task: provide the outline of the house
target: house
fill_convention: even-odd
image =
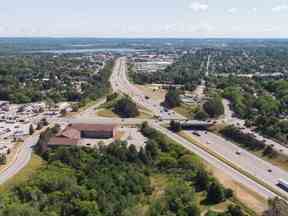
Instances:
[[[68,146],[79,145],[81,139],[111,139],[115,137],[117,125],[111,124],[94,124],[79,123],[75,124],[69,124],[64,130],[60,132],[55,136],[50,139],[48,143],[48,146]]]

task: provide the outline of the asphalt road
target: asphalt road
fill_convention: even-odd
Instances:
[[[259,158],[253,154],[247,151],[233,143],[211,132],[197,131],[200,136],[193,135],[191,132],[193,139],[205,145],[206,147],[220,155],[234,164],[238,165],[244,170],[253,175],[257,176],[257,178],[263,181],[268,184],[276,190],[288,196],[288,194],[276,185],[279,179],[283,179],[288,181],[288,172],[285,171]]]
[[[219,160],[207,152],[196,146],[191,143],[185,139],[166,129],[162,127],[158,124],[152,124],[152,126],[161,132],[182,145],[187,149],[199,156],[205,161],[210,164],[214,167],[228,175],[234,180],[251,189],[263,197],[267,199],[274,197],[275,197],[275,194],[256,182],[247,177],[228,165]]]
[[[263,186],[244,175],[239,172],[202,149],[192,144],[188,141],[166,129],[162,127],[157,123],[152,122],[151,125],[172,139],[183,145],[186,148],[190,150],[198,155],[203,159],[220,170],[231,176],[235,180],[245,186],[253,190],[259,194],[266,198],[270,198],[275,197],[274,193]],[[149,109],[155,114],[161,114],[161,106],[155,102],[150,99],[145,101],[145,97],[144,93],[129,83],[126,73],[127,72],[126,63],[126,58],[119,58],[116,63],[116,66],[111,77],[111,86],[115,92],[121,92],[128,95],[138,104],[140,104]],[[257,178],[262,180],[264,175],[264,181],[275,188],[275,182],[277,178],[281,176],[285,178],[287,174],[276,168],[272,167],[276,174],[275,177],[269,177],[269,174],[267,170],[268,167],[265,161],[263,161],[259,158],[253,157],[253,160],[249,163],[251,174]],[[241,159],[237,160],[235,153],[229,153],[229,157],[222,155],[233,163],[237,164],[241,169],[246,170],[247,168],[247,162]],[[258,170],[257,162],[261,164],[261,168],[266,171]],[[205,143],[209,141],[204,138],[200,141]],[[173,112],[171,115],[174,116]]]
[[[136,104],[149,110],[156,116],[163,120],[174,119],[184,119],[186,118],[178,114],[173,111],[165,109],[159,102],[146,97],[145,96],[142,91],[130,83],[127,77],[127,61],[126,57],[123,57],[116,60],[115,66],[112,74],[110,80],[111,85],[114,92],[123,93],[131,97]]]
[[[265,140],[265,144],[268,145],[272,145],[275,150],[279,152],[288,156],[288,148],[278,143],[271,139],[263,137],[263,136],[258,133],[255,132],[245,126],[245,121],[234,116],[233,117],[233,112],[230,107],[230,103],[228,100],[224,99],[223,98],[224,111],[225,109],[223,121],[227,124],[233,125],[238,127],[242,128],[241,131],[243,131],[245,133],[249,133],[254,134],[255,138],[261,141]]]
[[[27,138],[23,144],[22,148],[21,148],[16,157],[16,160],[4,171],[0,173],[0,184],[2,184],[15,175],[28,164],[31,158],[32,153],[33,149],[32,151],[33,146],[37,143],[39,137],[38,135],[34,135],[34,136]]]

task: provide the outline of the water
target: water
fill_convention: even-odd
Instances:
[[[47,50],[43,50],[27,51],[30,53],[42,53],[59,54],[69,54],[86,53],[105,52],[111,52],[124,53],[131,52],[140,51],[140,50],[129,48],[91,48],[89,49],[57,49]]]

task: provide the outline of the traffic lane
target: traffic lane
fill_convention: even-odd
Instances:
[[[163,133],[183,146],[200,157],[209,164],[219,170],[230,176],[235,181],[240,183],[244,186],[254,191],[266,199],[272,198],[276,196],[276,194],[275,194],[261,185],[247,177],[225,163],[219,160],[204,150],[196,146],[185,139],[164,128],[159,125],[155,123],[150,125],[151,126]]]
[[[210,149],[224,157],[226,159],[237,165],[251,174],[255,176],[259,179],[264,181],[276,189],[280,192],[285,192],[276,186],[279,179],[284,179],[288,180],[288,173],[281,169],[261,159],[256,156],[233,143],[217,135],[210,132],[205,133],[200,131],[201,137],[195,135],[192,137],[199,142],[204,144]],[[240,153],[240,155],[236,153]]]
[[[14,176],[29,163],[30,159],[31,159],[32,151],[33,146],[36,144],[39,138],[39,135],[35,135],[26,139],[23,144],[23,146],[18,153],[16,157],[16,159],[7,169],[0,173],[0,184],[2,184],[12,177]]]

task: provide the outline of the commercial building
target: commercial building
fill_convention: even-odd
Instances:
[[[64,130],[60,132],[55,136],[50,139],[48,143],[48,146],[64,146],[79,145],[82,138],[83,139],[111,139],[115,137],[117,125],[111,124],[94,124],[79,123],[75,124],[71,124],[67,126]]]

